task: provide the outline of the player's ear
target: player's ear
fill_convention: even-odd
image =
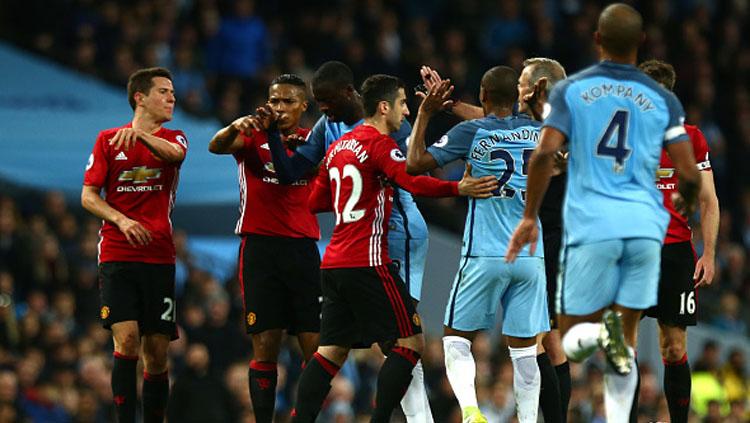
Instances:
[[[133,98],[134,98],[136,105],[140,105],[142,101],[146,95],[143,93],[139,91],[136,91],[134,94]]]
[[[601,34],[598,32],[600,31],[595,31],[594,34],[594,40],[596,45],[600,46],[601,44]]]
[[[388,101],[384,100],[378,103],[378,110],[379,114],[385,115],[389,112],[390,108],[390,105]]]
[[[303,113],[308,109],[309,103],[307,100],[303,100],[301,103],[301,109]]]

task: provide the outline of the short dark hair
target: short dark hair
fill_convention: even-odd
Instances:
[[[518,100],[518,91],[517,87],[518,81],[518,75],[514,69],[506,66],[497,66],[488,70],[483,76],[481,81],[481,85],[484,89],[488,100],[494,105],[499,106],[504,106],[513,105]]]
[[[669,90],[673,90],[676,80],[676,74],[672,65],[668,63],[658,60],[649,60],[639,64],[639,69],[660,84]]]
[[[315,87],[322,85],[322,84],[329,85],[335,88],[344,88],[354,84],[354,78],[351,70],[345,63],[338,61],[329,61],[321,65],[314,74],[312,80],[312,86]]]
[[[132,109],[135,110],[136,104],[134,97],[135,93],[139,92],[147,95],[153,86],[153,77],[164,77],[172,81],[172,75],[168,69],[161,67],[153,67],[138,70],[130,75],[127,86],[128,100]]]
[[[272,80],[269,87],[279,84],[291,85],[297,87],[301,90],[303,94],[303,98],[306,98],[308,94],[307,91],[307,86],[303,79],[299,76],[295,74],[281,74]]]
[[[281,74],[272,80],[270,85],[282,84],[286,84],[291,85],[302,87],[306,87],[306,84],[303,79],[299,76],[295,74]]]
[[[643,20],[641,14],[631,6],[624,3],[614,3],[606,7],[601,13],[599,17],[597,29],[599,33],[602,47],[607,51],[619,55],[625,55],[630,54],[633,50],[637,50],[643,38]]]
[[[376,115],[378,104],[382,101],[386,101],[393,106],[399,89],[405,89],[405,85],[402,80],[394,76],[382,74],[377,74],[369,77],[364,81],[361,88],[361,92],[365,114],[369,117]]]

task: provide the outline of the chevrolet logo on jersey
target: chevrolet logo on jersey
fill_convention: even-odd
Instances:
[[[671,178],[674,174],[676,169],[672,168],[659,168],[656,173],[656,179],[657,181],[662,178]]]
[[[141,184],[146,182],[151,179],[156,179],[160,177],[161,173],[161,169],[158,168],[154,169],[148,168],[145,166],[141,166],[139,167],[134,167],[133,169],[124,171],[121,173],[118,179],[119,181],[128,182],[132,182],[136,184]]]

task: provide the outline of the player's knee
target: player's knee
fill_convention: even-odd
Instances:
[[[420,354],[424,351],[425,345],[424,337],[420,334],[416,334],[407,338],[401,338],[397,340],[397,345],[403,347],[408,348]]]
[[[275,361],[278,356],[280,348],[281,334],[275,337],[275,334],[266,332],[252,336],[253,350],[253,356],[255,360],[262,361]]]
[[[139,353],[140,344],[138,334],[137,332],[122,331],[113,336],[115,347],[115,351],[120,354],[128,356],[137,356]]]

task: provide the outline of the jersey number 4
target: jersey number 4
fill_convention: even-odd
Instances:
[[[508,150],[500,148],[490,151],[490,161],[502,160],[505,164],[505,169],[498,179],[499,188],[493,192],[493,196],[504,198],[514,198],[516,191],[508,185],[515,171],[515,160],[513,156]],[[523,149],[522,168],[522,175],[528,175],[528,165],[533,149]],[[526,190],[521,189],[522,200],[525,200]]]
[[[612,157],[615,162],[613,167],[614,173],[623,173],[625,162],[632,152],[627,146],[627,134],[629,115],[629,111],[625,110],[617,110],[614,114],[603,135],[597,145],[597,155],[600,156]],[[613,134],[615,139],[614,146],[612,142]]]
[[[364,217],[365,211],[361,209],[355,210],[354,208],[359,200],[362,192],[362,178],[358,169],[354,165],[348,164],[343,167],[343,173],[336,167],[329,168],[329,177],[331,182],[335,184],[334,210],[336,218],[336,224],[356,222]],[[352,188],[350,196],[344,205],[343,210],[339,210],[339,202],[341,191],[342,180],[347,177],[351,179],[352,183]]]

